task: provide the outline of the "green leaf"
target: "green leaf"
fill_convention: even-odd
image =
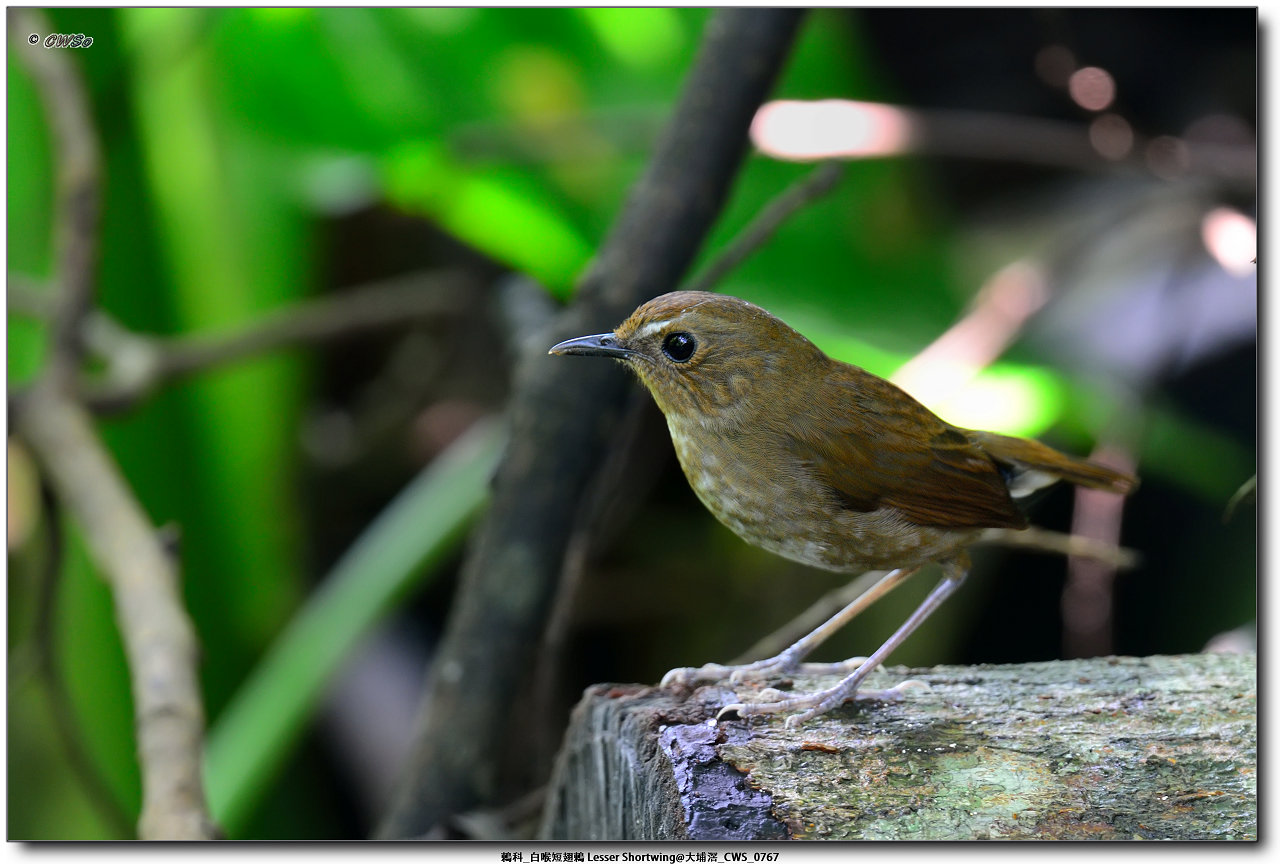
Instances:
[[[229,704],[210,733],[206,754],[206,785],[213,818],[231,837],[236,835],[295,742],[331,678],[362,636],[411,589],[421,587],[432,575],[431,567],[454,547],[489,497],[488,481],[506,441],[505,425],[488,421],[472,429],[432,463],[380,514],[325,578],[323,584],[291,622]]]
[[[566,296],[591,254],[591,246],[560,214],[551,196],[495,172],[469,171],[448,157],[442,147],[426,144],[409,144],[395,150],[385,161],[385,181],[388,197],[405,210],[430,217],[461,240],[532,276],[559,296]]]
[[[219,67],[206,35],[212,9],[124,9],[120,14],[122,42],[131,66],[132,114],[142,157],[147,194],[152,204],[170,288],[162,297],[171,304],[175,329],[185,332],[240,323],[306,290],[307,239],[280,168],[260,139],[238,132],[218,108]],[[220,661],[205,668],[206,699],[215,712],[259,650],[297,602],[301,580],[294,458],[297,418],[305,391],[301,366],[293,358],[271,357],[179,385],[171,391],[177,407],[179,438],[190,449],[183,481],[184,591],[206,650]]]

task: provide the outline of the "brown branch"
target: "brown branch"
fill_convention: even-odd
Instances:
[[[15,430],[24,438],[61,503],[81,527],[91,554],[111,588],[133,684],[136,731],[144,800],[137,833],[144,839],[206,839],[215,835],[205,805],[201,772],[204,720],[196,672],[196,641],[179,596],[176,569],[93,427],[88,413],[70,395],[82,348],[80,329],[92,298],[99,194],[98,149],[83,89],[68,53],[26,44],[27,34],[51,32],[46,18],[34,9],[13,9],[8,24],[17,43],[14,49],[28,67],[47,110],[57,153],[59,192],[55,212],[56,252],[53,283],[57,291],[51,359],[33,388],[14,404]]]
[[[785,59],[802,14],[799,10],[726,9],[715,12],[673,115],[647,171],[636,184],[569,310],[556,322],[543,347],[520,358],[511,406],[512,438],[495,480],[491,507],[474,534],[419,721],[418,738],[388,813],[377,831],[382,838],[422,836],[448,816],[495,803],[502,760],[515,760],[506,731],[515,713],[510,701],[528,672],[546,622],[580,497],[610,440],[629,382],[619,369],[558,363],[543,352],[555,340],[612,328],[644,300],[676,287],[721,208],[746,152],[748,125]]]

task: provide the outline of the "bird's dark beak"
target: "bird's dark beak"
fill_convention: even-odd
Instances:
[[[621,346],[613,333],[596,334],[567,340],[559,343],[549,349],[549,354],[558,355],[592,355],[613,357],[619,359],[626,359],[632,356],[642,356],[637,352]]]

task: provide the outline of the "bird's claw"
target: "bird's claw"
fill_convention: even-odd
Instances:
[[[916,679],[909,679],[887,689],[879,690],[863,690],[841,684],[828,689],[805,694],[789,696],[773,688],[768,688],[760,692],[760,700],[749,703],[734,703],[723,706],[716,716],[717,721],[732,713],[743,719],[754,716],[791,712],[784,722],[785,729],[791,730],[845,702],[854,700],[899,701],[907,690],[916,689],[931,690],[929,683]]]
[[[775,667],[753,664],[733,668],[729,675],[730,684],[740,684],[747,681],[767,677],[772,674],[784,674],[786,670],[780,665]]]
[[[680,667],[669,670],[660,681],[660,687],[681,686],[688,686],[700,682],[721,681],[738,667],[724,666],[717,664],[706,664],[700,667]]]
[[[738,714],[739,717],[743,716],[741,712],[747,707],[744,703],[731,703],[725,705],[716,713],[715,720],[719,722],[725,719],[726,715],[733,714]]]
[[[891,698],[885,698],[885,701],[895,701],[901,698],[902,693],[909,689],[918,689],[928,691],[932,690],[931,686],[928,682],[917,679],[908,679],[882,692],[888,697],[888,694],[896,694]]]
[[[672,669],[665,673],[659,683],[659,687],[664,688],[675,686],[682,686],[692,683],[691,673],[697,672],[695,669],[682,667]]]
[[[668,671],[660,681],[660,687],[691,685],[698,682],[711,682],[727,680],[731,685],[775,675],[785,674],[793,670],[797,665],[782,658],[771,659],[742,665],[724,665],[711,663],[698,667],[680,667]]]

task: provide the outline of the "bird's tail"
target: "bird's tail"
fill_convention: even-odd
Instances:
[[[1011,437],[983,431],[969,431],[970,438],[1007,471],[1011,496],[1019,498],[1059,480],[1091,488],[1127,495],[1136,489],[1139,481],[1135,476],[1109,468],[1095,462],[1065,454],[1034,440]]]

